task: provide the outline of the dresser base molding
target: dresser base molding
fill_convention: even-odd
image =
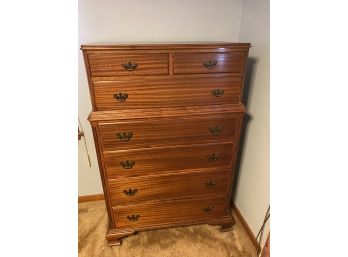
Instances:
[[[171,224],[167,224],[155,225],[147,228],[135,229],[126,229],[128,228],[120,229],[108,229],[106,236],[106,240],[108,241],[108,246],[110,247],[114,246],[118,246],[122,244],[122,239],[128,236],[134,235],[138,232],[143,231],[155,229],[169,228],[182,226],[201,225],[206,224],[214,226],[220,226],[220,231],[223,232],[232,231],[235,222],[232,216],[227,215],[217,219],[213,219],[208,221],[190,221],[179,223],[175,225]]]

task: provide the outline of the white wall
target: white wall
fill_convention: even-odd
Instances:
[[[237,41],[241,17],[242,0],[162,0],[133,0],[129,1],[119,0],[79,0],[79,45],[87,43],[100,42],[126,42],[151,41]],[[97,194],[102,192],[97,162],[91,129],[87,119],[91,106],[82,55],[81,51],[78,56],[79,64],[79,117],[85,132],[88,149],[91,156],[92,164],[90,169],[86,158],[84,146],[82,141],[79,142],[79,195]]]
[[[269,61],[270,56],[269,43],[270,38],[269,7],[269,0],[244,0],[242,12],[242,16],[239,37],[239,42],[250,42],[252,46],[249,57],[255,61],[252,71],[251,76],[247,81],[250,81],[250,90],[247,108],[251,118],[247,128],[240,169],[235,201],[238,208],[256,236],[261,226],[270,201],[270,173],[269,146],[270,142],[269,131],[269,98],[270,94]],[[268,225],[264,234],[264,239],[267,235],[269,227]]]

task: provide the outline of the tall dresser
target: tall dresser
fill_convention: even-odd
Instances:
[[[152,44],[118,45],[108,44],[82,45],[93,110],[89,117],[93,132],[109,221],[106,237],[109,245],[119,245],[122,238],[144,230],[198,224],[220,225],[222,232],[231,229],[234,223],[230,211],[230,202],[235,165],[242,121],[245,110],[241,100],[249,43],[183,43],[181,44]]]

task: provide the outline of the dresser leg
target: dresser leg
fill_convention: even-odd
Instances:
[[[235,225],[235,221],[233,217],[230,217],[230,218],[229,222],[224,223],[220,224],[220,231],[223,232],[231,231],[232,230],[234,225]]]
[[[132,235],[136,232],[135,231],[130,229],[109,229],[106,235],[106,240],[108,241],[108,245],[109,247],[114,246],[118,246],[122,244],[122,238]]]
[[[121,245],[122,244],[122,240],[120,239],[116,239],[114,240],[109,240],[107,244],[108,247],[117,246]]]
[[[221,225],[220,230],[222,232],[227,232],[232,230],[235,223],[233,221],[232,223],[224,224]]]
[[[209,222],[208,224],[211,225],[216,226],[220,226],[220,231],[223,232],[231,231],[232,230],[235,223],[235,222],[232,216],[228,215],[220,218],[214,221]]]

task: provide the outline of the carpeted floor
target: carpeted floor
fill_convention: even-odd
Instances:
[[[142,232],[132,236],[124,238],[121,246],[108,247],[105,238],[107,223],[107,216],[104,201],[95,201],[91,202],[79,203],[78,232],[79,232],[78,245],[78,257],[257,257],[256,250],[248,237],[241,224],[234,215],[236,224],[231,232],[220,232],[218,226],[202,225],[186,227],[180,227],[168,229],[161,229]]]

